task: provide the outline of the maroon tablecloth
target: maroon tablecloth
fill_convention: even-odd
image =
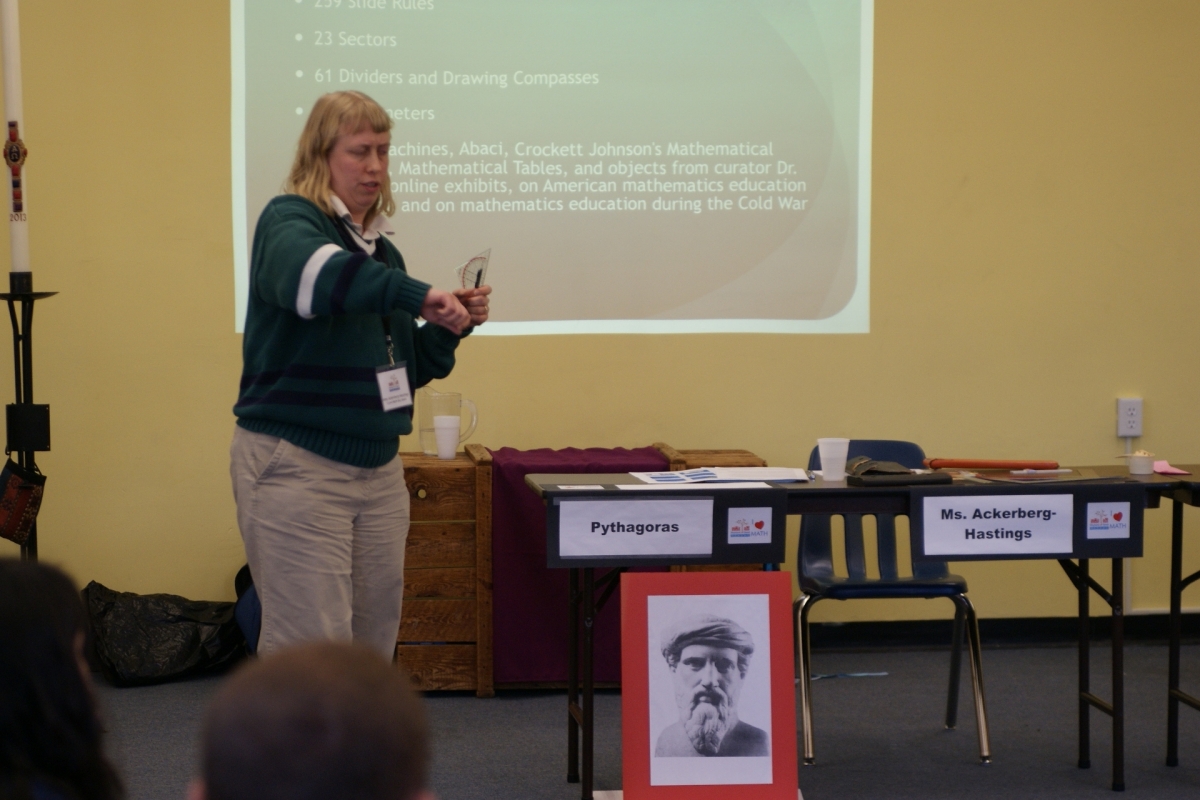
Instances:
[[[567,680],[568,636],[568,570],[546,567],[546,522],[543,502],[523,481],[529,473],[608,473],[667,470],[669,463],[656,449],[650,447],[634,449],[612,448],[516,450],[508,447],[493,451],[493,590],[494,682],[559,682]],[[595,680],[600,681],[620,680],[620,618],[619,593],[614,593],[598,616],[595,631]]]

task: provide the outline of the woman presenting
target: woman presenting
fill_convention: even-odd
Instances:
[[[451,372],[460,340],[488,318],[488,286],[448,293],[408,276],[400,252],[382,233],[392,233],[386,217],[395,211],[388,172],[391,120],[375,101],[356,91],[324,94],[314,105],[301,136],[284,194],[270,201],[259,218],[253,242],[240,393],[233,411],[238,418],[231,450],[231,472],[241,535],[264,612],[258,648],[267,653],[294,642],[316,639],[355,640],[393,657],[400,617],[405,546],[409,524],[409,497],[398,452],[398,436],[411,433],[411,392]]]

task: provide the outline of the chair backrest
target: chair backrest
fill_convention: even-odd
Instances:
[[[821,578],[834,577],[831,517],[825,514],[804,514],[801,521],[798,569],[800,575]],[[848,460],[863,454],[875,460],[896,462],[911,469],[923,467],[924,452],[916,443],[897,440],[850,440]],[[894,514],[876,514],[877,561],[880,580],[893,581],[899,578]],[[867,580],[862,514],[843,514],[845,555],[848,577],[852,580]],[[938,578],[950,574],[946,562],[915,562],[910,557],[913,577]],[[808,469],[820,469],[819,451],[815,447],[810,456]]]

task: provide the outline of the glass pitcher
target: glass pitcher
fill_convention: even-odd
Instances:
[[[420,445],[424,454],[435,455],[443,459],[454,459],[459,444],[471,436],[477,425],[477,408],[470,399],[463,399],[460,393],[434,391],[429,387],[424,387],[417,391],[417,414]],[[462,412],[464,405],[470,413],[470,421],[465,430],[462,430]]]

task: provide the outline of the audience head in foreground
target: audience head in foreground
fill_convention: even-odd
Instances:
[[[78,591],[69,577],[57,569],[34,562],[0,558],[0,798],[16,800],[108,800],[122,796],[119,778],[102,753],[102,735],[84,653],[87,625],[86,614]]]
[[[374,652],[356,644],[312,643],[285,649],[239,671],[220,689],[208,710],[202,736],[202,777],[192,784],[189,800],[429,800],[433,797],[426,789],[429,754],[427,725],[422,705],[406,676]]]

